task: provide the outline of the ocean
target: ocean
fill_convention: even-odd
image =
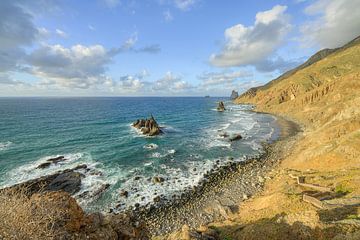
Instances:
[[[225,164],[230,161],[243,161],[247,158],[260,155],[262,151],[262,143],[272,141],[278,138],[279,132],[275,117],[268,114],[254,113],[251,105],[235,105],[227,98],[179,97],[107,97],[85,98],[0,98],[0,187],[10,186],[14,184],[66,169],[72,168],[85,163],[91,170],[87,172],[82,172],[85,176],[82,180],[81,190],[75,196],[82,207],[89,211],[104,210],[117,206],[124,209],[132,206],[136,203],[144,205],[152,201],[155,195],[172,196],[192,187],[203,179],[203,174],[217,165]],[[138,119],[148,117],[152,114],[163,129],[164,134],[154,137],[143,136],[135,129],[131,127],[131,123]],[[48,159],[57,156],[64,156],[67,160],[43,169],[37,169],[37,166]],[[84,191],[95,192],[107,183],[111,186],[99,197],[91,199],[81,197]],[[219,135],[225,132],[230,135],[241,134],[243,139],[231,142]],[[225,101],[226,112],[216,112],[217,101]],[[160,184],[150,181],[155,176],[163,177],[165,181]],[[122,189],[130,192],[127,198],[121,197],[119,193]]]

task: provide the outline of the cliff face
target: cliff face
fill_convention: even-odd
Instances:
[[[246,103],[255,104],[258,111],[263,111],[288,117],[301,124],[304,131],[298,135],[294,146],[283,160],[278,168],[274,170],[265,185],[264,192],[241,205],[239,210],[239,214],[234,221],[244,224],[242,230],[236,233],[230,232],[234,225],[223,222],[218,224],[224,232],[234,239],[255,239],[253,232],[258,232],[259,239],[285,239],[286,233],[281,233],[280,229],[287,229],[295,234],[302,232],[308,234],[303,239],[360,239],[360,228],[356,221],[360,221],[360,80],[360,42],[358,38],[343,47],[333,50],[324,50],[311,57],[306,63],[263,86],[251,89],[236,99],[235,103]],[[308,189],[297,186],[295,181],[290,176],[305,176],[311,183],[332,188],[338,195],[328,202],[334,205],[333,209],[319,209],[304,201],[302,196]]]
[[[256,104],[258,110],[288,116],[305,125],[308,143],[308,147],[304,147],[303,154],[298,160],[298,165],[304,168],[335,169],[360,166],[360,53],[360,43],[358,41],[349,47],[341,48],[324,58],[280,81],[271,83],[269,87],[262,87],[247,92],[234,101],[238,103],[249,103]]]

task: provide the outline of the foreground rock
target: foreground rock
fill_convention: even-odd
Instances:
[[[80,191],[82,178],[86,177],[80,173],[75,171],[83,168],[87,169],[87,165],[80,165],[72,169],[67,169],[50,175],[44,176],[34,179],[21,183],[15,185],[5,189],[26,189],[28,195],[32,195],[36,193],[43,192],[59,191],[60,190],[64,191],[70,194],[74,194]]]
[[[237,91],[233,90],[230,97],[232,101],[233,100],[236,99],[239,95]]]
[[[155,136],[160,134],[163,133],[153,116],[152,116],[148,119],[139,119],[131,125],[134,127],[138,129],[142,132],[142,134],[150,136]]]
[[[226,110],[223,102],[221,100],[218,104],[217,111],[218,111],[222,112]]]

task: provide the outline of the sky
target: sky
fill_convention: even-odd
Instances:
[[[305,61],[309,57],[321,49],[339,47],[360,35],[360,21],[359,0],[290,0],[286,1],[260,0],[244,1],[166,0],[36,0],[0,0],[0,96],[206,96],[229,96],[232,90],[243,92],[252,87],[262,85]]]

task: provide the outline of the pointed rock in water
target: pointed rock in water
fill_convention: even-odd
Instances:
[[[158,135],[162,133],[162,131],[153,116],[152,116],[148,119],[139,119],[131,125],[134,127],[141,130],[140,131],[145,135],[152,136]]]
[[[217,111],[218,111],[222,112],[226,110],[223,102],[221,100],[218,104]]]
[[[233,100],[237,98],[238,98],[239,95],[237,91],[233,90],[231,94],[230,98]]]

